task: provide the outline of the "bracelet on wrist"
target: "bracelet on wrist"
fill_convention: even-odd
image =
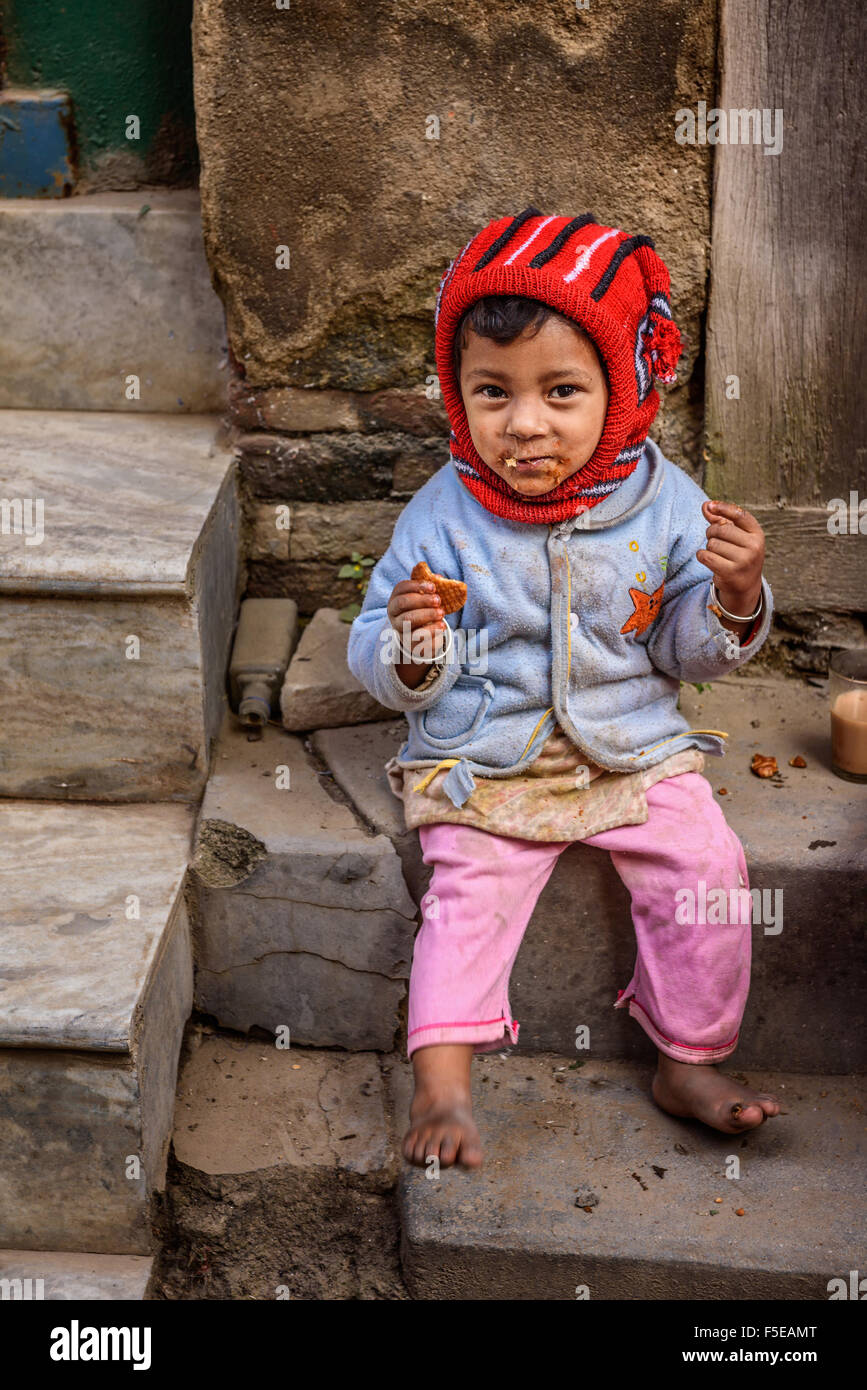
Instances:
[[[398,650],[403,658],[405,664],[418,665],[427,663],[427,658],[417,658],[411,653],[407,653],[404,648],[400,636],[394,628]],[[451,627],[447,623],[444,628],[448,638],[448,643],[444,650],[429,660],[431,665],[443,662],[451,650],[454,644],[454,639]]]
[[[758,617],[762,610],[763,604],[763,589],[760,593],[758,606],[752,614],[743,616],[730,613],[722,604],[714,581],[712,579],[711,584],[712,596],[714,602],[722,614],[730,620],[738,622],[749,622],[753,621]]]

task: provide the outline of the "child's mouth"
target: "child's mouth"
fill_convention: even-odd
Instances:
[[[503,461],[506,467],[521,473],[531,473],[539,470],[554,461],[553,456],[527,456],[522,458],[515,456],[506,457]]]

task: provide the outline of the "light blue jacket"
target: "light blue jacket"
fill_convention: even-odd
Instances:
[[[406,713],[410,730],[397,759],[408,768],[452,764],[442,788],[457,807],[464,803],[474,788],[473,771],[485,777],[512,776],[531,765],[556,723],[588,759],[611,771],[639,771],[690,745],[719,756],[725,747],[719,731],[692,730],[676,707],[680,680],[699,682],[728,675],[762,647],[770,627],[773,598],[764,579],[762,623],[748,647],[740,647],[710,608],[712,575],[694,554],[706,543],[705,493],[649,439],[636,469],[617,490],[583,515],[555,525],[512,522],[489,513],[461,482],[450,461],[418,491],[398,518],[389,548],[372,571],[363,607],[349,631],[348,663],[353,673],[383,706]],[[446,619],[457,636],[450,657],[433,683],[423,691],[410,690],[398,678],[386,606],[393,588],[423,558],[434,572],[467,583],[467,600],[461,612]],[[646,600],[657,593],[656,610]]]

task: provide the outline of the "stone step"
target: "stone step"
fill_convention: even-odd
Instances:
[[[724,758],[706,757],[704,773],[718,793],[729,822],[744,844],[752,886],[768,892],[772,912],[782,893],[782,931],[771,921],[754,924],[752,988],[736,1057],[738,1065],[833,1073],[867,1070],[867,1038],[852,1022],[860,1016],[867,978],[864,938],[864,896],[867,883],[867,787],[840,780],[831,773],[827,691],[801,681],[743,673],[698,690],[684,685],[681,705],[692,726],[722,729],[731,734]],[[636,1023],[612,1005],[631,977],[635,948],[628,896],[605,852],[578,843],[566,850],[541,896],[514,966],[510,998],[524,1051],[566,1051],[572,1046],[577,1025],[589,1025],[594,1058],[652,1058],[654,1048]],[[401,802],[392,795],[382,768],[405,738],[405,721],[396,717],[389,722],[323,730],[312,735],[312,745],[366,823],[396,845],[414,901],[421,902],[431,873],[422,862],[417,833],[405,831]],[[771,782],[758,779],[749,769],[755,751],[776,755],[781,776]],[[790,768],[789,759],[801,754],[808,767]]]
[[[412,1298],[439,1300],[734,1300],[749,1299],[828,1300],[831,1279],[848,1281],[863,1244],[864,1082],[846,1078],[749,1071],[748,1082],[779,1095],[785,1112],[747,1135],[729,1136],[661,1112],[649,1096],[652,1068],[633,1062],[589,1060],[576,1066],[568,1056],[479,1056],[474,1064],[474,1103],[486,1158],[479,1170],[445,1169],[432,1181],[425,1170],[404,1167],[400,1181],[403,1274]],[[396,1116],[402,1121],[410,1098],[410,1068],[402,1062],[391,1070]]]
[[[281,694],[282,723],[292,733],[394,717],[392,713],[373,698],[349,670],[346,659],[350,624],[341,619],[337,609],[319,608],[305,629],[287,670]]]
[[[0,306],[0,408],[133,412],[216,412],[225,408],[227,353],[223,305],[213,289],[203,246],[199,194],[194,190],[151,190],[112,192],[55,200],[17,198],[0,202],[0,279],[5,287]],[[138,398],[128,398],[130,376],[139,379]]]
[[[0,654],[0,796],[68,800],[199,800],[207,774],[209,746],[225,707],[225,671],[237,602],[239,522],[235,462],[218,435],[218,420],[212,416],[134,416],[81,412],[0,411]]]
[[[194,830],[193,808],[182,805],[99,806],[0,801],[0,1114],[0,1246],[20,1250],[144,1255],[150,1251],[149,1200],[163,1186],[181,1038],[192,1004],[192,949],[183,890]]]
[[[151,1256],[70,1253],[53,1251],[0,1249],[0,1293],[0,1297],[17,1300],[43,1298],[47,1301],[140,1301],[147,1298],[154,1260]]]
[[[405,1299],[398,1263],[398,1224],[394,1192],[398,1162],[387,1121],[387,1092],[376,1053],[351,1054],[296,1048],[191,1027],[178,1082],[173,1148],[166,1193],[163,1250],[155,1282],[159,1297],[174,1299]]]
[[[293,1043],[354,1049],[391,1049],[405,996],[416,911],[402,877],[400,862],[388,837],[368,833],[348,807],[328,795],[326,783],[300,739],[271,724],[265,727],[261,740],[250,742],[231,714],[226,716],[200,812],[192,874],[197,893],[195,1005],[226,1027],[245,1032],[255,1025],[274,1033],[286,1028]]]

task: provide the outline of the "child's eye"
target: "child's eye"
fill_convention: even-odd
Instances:
[[[492,383],[488,383],[478,388],[478,393],[483,395],[486,399],[498,399],[506,394],[502,388]],[[571,399],[571,394],[580,390],[579,386],[568,383],[561,383],[551,389],[553,391],[564,391],[569,393],[569,395],[563,396],[559,396],[558,399]],[[496,392],[500,395],[490,396],[486,395],[489,392]]]

